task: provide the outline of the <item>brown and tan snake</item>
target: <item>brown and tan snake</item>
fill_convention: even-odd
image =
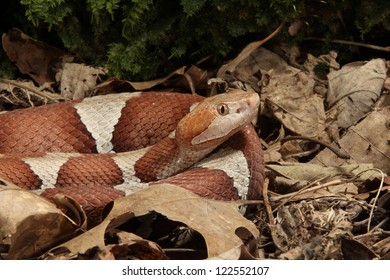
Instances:
[[[173,184],[190,190],[204,197],[227,200],[242,199],[258,199],[261,195],[264,165],[260,141],[251,123],[256,116],[260,101],[257,93],[234,90],[230,92],[206,98],[194,95],[163,92],[142,92],[113,94],[88,98],[81,101],[72,101],[32,108],[17,110],[0,114],[0,178],[11,182],[22,188],[33,190],[50,200],[55,194],[62,193],[72,197],[81,204],[90,219],[97,223],[104,205],[121,196],[129,194],[150,185],[163,182]]]

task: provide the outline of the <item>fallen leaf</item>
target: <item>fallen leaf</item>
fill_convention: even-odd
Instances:
[[[41,254],[45,251],[75,236],[77,232],[82,226],[63,214],[56,206],[40,196],[28,191],[12,186],[0,186],[0,244],[4,244],[9,245],[9,250],[6,257],[8,259],[25,259],[35,257]]]
[[[328,74],[328,82],[329,84],[327,98],[329,109],[328,115],[336,115],[335,121],[338,127],[347,128],[355,124],[364,117],[366,113],[370,111],[373,105],[381,94],[386,76],[387,67],[383,59],[374,59],[366,63],[355,63],[344,65],[339,71],[333,71]]]
[[[285,24],[284,21],[283,23],[279,25],[277,29],[271,34],[266,38],[262,40],[253,42],[249,44],[231,61],[221,67],[220,68],[217,73],[217,78],[223,78],[226,72],[227,73],[231,73],[234,71],[238,64],[239,64],[249,56],[252,52],[258,48],[277,34],[282,30]]]
[[[198,196],[187,190],[173,185],[164,184],[149,187],[128,196],[117,199],[113,202],[111,210],[101,224],[65,243],[58,247],[65,248],[73,254],[84,253],[89,249],[95,247],[103,248],[105,245],[104,236],[106,232],[110,232],[121,225],[136,217],[140,217],[152,212],[155,212],[164,216],[173,221],[181,222],[202,235],[207,246],[208,257],[212,258],[220,256],[229,251],[229,258],[236,259],[240,258],[243,245],[251,244],[248,248],[253,247],[254,242],[259,238],[259,233],[255,225],[240,214],[237,207],[237,203],[209,200]],[[237,235],[237,231],[246,233],[245,242]],[[256,248],[253,249],[252,255],[256,256]]]
[[[267,148],[268,149],[264,150],[264,161],[265,163],[276,162],[280,161],[282,157],[280,153],[280,150],[281,146],[280,142],[277,142],[275,143]]]
[[[268,172],[271,172],[277,176],[282,176],[291,179],[299,180],[304,181],[312,181],[323,178],[338,178],[341,176],[350,176],[359,175],[359,179],[367,179],[371,177],[373,178],[381,175],[377,170],[372,170],[373,168],[372,164],[354,164],[339,166],[324,166],[316,164],[304,163],[299,163],[281,162],[277,164],[267,164],[266,168]]]
[[[234,70],[235,75],[242,76],[251,76],[258,72],[266,73],[272,70],[275,75],[281,74],[285,72],[291,71],[296,73],[300,70],[291,66],[283,59],[275,53],[263,47],[259,47],[259,48],[253,51],[249,57],[239,63]]]
[[[316,200],[316,204],[303,201],[299,203],[294,203],[288,206],[280,207],[277,212],[276,224],[271,227],[273,238],[276,244],[280,244],[282,253],[279,258],[286,259],[342,259],[340,251],[341,241],[351,234],[352,226],[351,219],[355,213],[348,213],[335,203],[336,199],[331,202],[324,200]]]
[[[208,86],[209,75],[207,71],[200,68],[192,64],[186,71],[183,75],[175,76],[171,79],[163,83],[164,87],[169,87],[182,89],[184,91],[190,92],[194,93],[207,90]]]
[[[390,208],[390,186],[389,186],[386,188],[388,192],[380,197],[378,200],[377,206],[384,209],[389,210]],[[384,190],[386,189],[381,189]]]
[[[39,84],[42,85],[46,83],[51,84],[56,82],[55,76],[58,69],[60,68],[63,61],[75,61],[77,60],[75,56],[30,37],[17,28],[13,28],[8,31],[9,32],[2,35],[2,45],[5,52],[11,61],[15,63],[19,70],[23,74],[27,74]]]
[[[348,130],[348,131],[339,142],[340,148],[348,153],[351,157],[351,159],[343,159],[339,158],[332,152],[328,149],[324,149],[313,160],[309,161],[314,164],[320,164],[326,166],[337,166],[349,164],[358,164],[369,163],[373,165],[373,167],[380,169],[385,173],[390,174],[390,148],[389,141],[390,106],[385,108],[371,112],[359,123]]]
[[[350,239],[344,239],[341,244],[341,248],[343,255],[344,259],[349,260],[370,260],[377,257],[377,256],[372,250],[362,243],[357,241],[358,240]]]
[[[303,65],[304,69],[308,71],[309,71],[310,75],[315,78],[322,81],[327,80],[326,75],[328,72],[332,72],[339,69],[340,67],[339,63],[336,61],[337,55],[336,51],[331,51],[327,54],[321,55],[317,57],[314,56],[310,54],[307,55],[307,58]]]
[[[130,92],[134,91],[134,89],[131,85],[129,81],[123,80],[121,80],[115,77],[113,77],[95,86],[92,90],[92,95],[104,95],[114,93],[126,92]]]
[[[372,250],[374,250],[374,252],[383,258],[387,256],[388,258],[390,251],[390,237],[387,237],[377,242],[372,246]]]
[[[60,90],[61,94],[64,98],[69,99],[77,100],[89,96],[91,91],[96,85],[100,76],[106,74],[107,70],[103,68],[99,67],[92,67],[87,65],[76,63],[68,62],[64,62],[58,70],[56,74],[56,79],[60,84]]]
[[[287,71],[278,75],[272,75],[268,85],[263,87],[262,98],[265,102],[265,106],[264,114],[276,119],[295,134],[327,140],[327,135],[325,131],[326,126],[325,122],[326,118],[322,96],[313,93],[314,79],[303,72],[295,72]]]
[[[116,78],[112,78],[96,86],[93,90],[93,95],[97,95],[118,92],[124,92],[138,90],[143,90],[141,91],[150,90],[162,86],[167,91],[169,87],[177,91],[192,92],[204,91],[208,88],[207,82],[209,77],[208,72],[193,65],[187,69],[186,67],[182,67],[162,78],[143,82],[136,82],[121,80]]]
[[[75,254],[63,248],[62,249],[52,250],[41,257],[40,259],[53,260],[81,260],[85,259],[92,260],[122,260],[126,259],[137,260],[166,260],[168,258],[161,248],[155,243],[144,239],[132,233],[126,232],[117,232],[113,238],[118,237],[118,244],[110,244],[103,247],[95,247],[91,248],[84,253]]]
[[[139,90],[141,91],[150,89],[158,85],[162,84],[172,77],[176,75],[184,75],[186,67],[184,66],[180,68],[171,73],[164,77],[149,81],[143,82],[129,82],[129,83],[135,90]]]
[[[97,259],[101,260],[105,259],[118,260],[129,260],[127,259],[136,260],[164,260],[168,259],[168,258],[159,246],[154,243],[150,241],[144,240],[135,240],[129,243],[123,244],[108,245],[101,249],[97,249],[93,257],[88,257],[88,259]]]
[[[370,196],[374,197],[377,194],[378,190],[379,189],[377,189],[366,192],[360,193],[354,196],[355,199],[364,200],[366,200],[370,198]],[[378,201],[378,207],[383,208],[390,208],[388,207],[389,205],[387,204],[390,204],[388,198],[389,200],[389,196],[387,196],[388,193],[379,198]],[[390,186],[385,186],[380,190],[385,191],[390,191]]]

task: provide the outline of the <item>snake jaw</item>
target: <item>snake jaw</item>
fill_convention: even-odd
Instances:
[[[187,115],[182,119],[177,128],[176,133],[176,139],[180,145],[195,149],[201,149],[205,148],[216,147],[238,131],[244,126],[252,121],[257,115],[260,102],[258,94],[254,92],[246,92],[239,90],[235,90],[228,93],[222,94],[209,98],[202,102]]]

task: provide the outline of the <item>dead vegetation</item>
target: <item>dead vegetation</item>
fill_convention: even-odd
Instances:
[[[59,196],[56,200],[58,207],[33,193],[21,190],[5,182],[0,188],[0,250],[2,258],[13,259],[206,259],[390,259],[390,176],[390,106],[390,62],[380,58],[339,66],[335,52],[315,57],[309,54],[303,64],[297,64],[298,48],[291,46],[282,46],[283,57],[261,47],[263,41],[253,43],[233,60],[214,73],[202,69],[200,65],[181,68],[164,78],[146,82],[121,81],[113,78],[100,84],[100,79],[107,70],[83,64],[73,56],[30,38],[17,29],[3,35],[3,48],[22,73],[34,80],[0,80],[0,99],[3,110],[39,105],[112,92],[159,89],[213,94],[232,87],[250,87],[261,92],[261,112],[258,125],[265,152],[266,174],[262,201],[223,202],[206,200],[187,191],[168,185],[146,189],[133,195],[116,200],[106,212],[106,217],[102,223],[91,229],[87,229],[84,211],[69,197]],[[245,218],[237,209],[247,209]],[[321,76],[320,69],[328,73]]]

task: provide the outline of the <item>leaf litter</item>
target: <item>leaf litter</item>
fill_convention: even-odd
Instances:
[[[390,259],[390,180],[389,139],[390,119],[389,99],[390,61],[376,59],[339,66],[336,51],[316,57],[308,53],[305,62],[298,63],[299,49],[295,46],[282,45],[272,51],[260,46],[283,28],[283,24],[266,39],[249,44],[238,56],[215,72],[203,70],[200,64],[181,68],[162,78],[147,82],[123,81],[113,78],[100,82],[101,78],[107,73],[106,69],[86,65],[75,56],[36,40],[16,29],[12,29],[2,37],[4,51],[23,73],[29,75],[33,81],[0,80],[0,98],[3,110],[33,106],[107,93],[139,90],[171,90],[214,94],[219,90],[233,87],[252,88],[261,92],[261,114],[258,123],[259,132],[265,150],[266,180],[261,201],[229,202],[214,201],[199,197],[185,190],[171,185],[155,186],[116,200],[106,208],[103,222],[92,228],[88,228],[83,210],[71,197],[57,196],[54,204],[31,192],[24,191],[4,182],[0,190],[0,257],[7,259],[281,259]],[[239,213],[238,208],[247,203],[245,216]]]
[[[234,203],[209,200],[198,196],[189,191],[173,185],[165,184],[161,185],[154,185],[128,196],[115,200],[110,211],[105,219],[98,226],[59,246],[72,254],[84,253],[91,248],[96,247],[103,251],[106,246],[105,234],[118,235],[117,229],[123,227],[131,227],[129,223],[135,218],[139,224],[135,232],[146,237],[151,237],[153,224],[158,222],[158,214],[163,216],[172,221],[179,222],[184,230],[186,227],[190,235],[192,230],[197,232],[203,237],[206,247],[202,249],[208,252],[204,255],[208,258],[229,258],[237,259],[242,255],[244,250],[256,254],[256,243],[259,233],[255,225],[241,215],[238,210],[238,204]],[[130,238],[127,242],[134,242],[141,239],[137,235],[136,239]],[[169,238],[184,238],[174,234]],[[245,237],[245,244],[239,236]],[[183,209],[192,209],[189,211],[180,211]],[[172,245],[179,245],[180,241]],[[180,247],[174,248],[179,251]]]

